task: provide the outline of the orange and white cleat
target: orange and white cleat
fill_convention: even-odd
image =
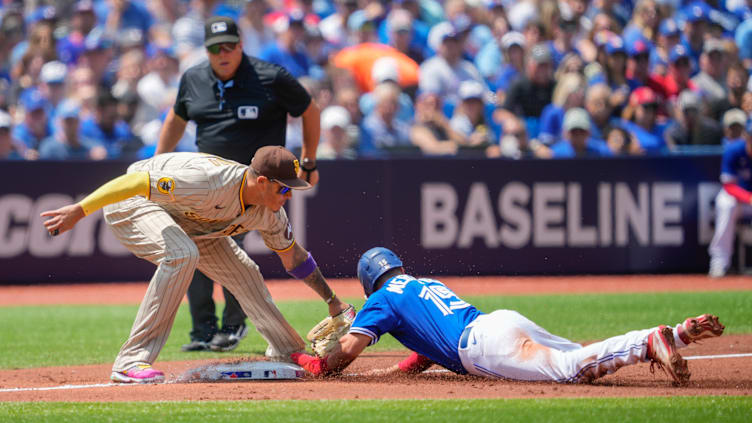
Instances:
[[[661,325],[652,333],[648,336],[648,349],[646,357],[651,361],[651,373],[653,370],[653,365],[657,365],[661,369],[668,373],[674,380],[676,384],[683,385],[689,382],[690,374],[686,360],[676,351],[673,333],[673,329],[665,325]]]
[[[681,324],[677,328],[679,338],[686,344],[700,340],[713,337],[718,337],[724,332],[725,326],[719,322],[719,320],[717,316],[710,314],[705,314],[692,318],[688,318]]]

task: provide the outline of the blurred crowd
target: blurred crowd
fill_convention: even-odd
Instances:
[[[444,0],[240,0],[223,2],[208,0],[90,0],[26,1],[0,0],[0,159],[90,159],[151,157],[165,116],[174,103],[182,71],[206,59],[202,23],[213,15],[231,16],[239,25],[244,53],[284,66],[307,88],[322,110],[319,159],[403,154],[557,158],[583,156],[650,155],[710,150],[743,139],[752,108],[752,0]],[[300,119],[288,119],[287,148],[295,149],[303,142]],[[195,151],[195,131],[189,127],[177,150]]]

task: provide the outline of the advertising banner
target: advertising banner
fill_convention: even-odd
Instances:
[[[321,182],[313,191],[295,192],[287,208],[297,241],[314,254],[326,277],[353,277],[359,255],[377,244],[391,248],[401,256],[413,274],[494,275],[705,272],[708,264],[707,247],[713,232],[713,199],[720,186],[718,179],[720,160],[718,156],[676,156],[672,157],[518,161],[451,158],[336,161],[320,162]],[[112,235],[99,212],[85,218],[72,231],[53,238],[45,232],[39,212],[74,202],[127,169],[126,162],[4,162],[0,170],[0,283],[44,283],[94,281],[137,281],[150,279],[155,266],[131,255]],[[260,237],[252,232],[241,243],[266,277],[287,277],[279,259],[262,244]]]

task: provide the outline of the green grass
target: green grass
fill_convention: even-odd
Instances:
[[[477,423],[488,422],[632,422],[660,421],[677,422],[747,422],[752,404],[752,397],[656,397],[652,398],[624,398],[550,399],[528,400],[507,399],[485,400],[413,400],[391,401],[370,400],[338,401],[201,402],[91,403],[0,403],[0,422],[115,422],[119,423],[138,422],[244,422],[371,422],[452,422],[465,421]]]
[[[601,339],[635,329],[647,328],[660,324],[675,324],[687,317],[707,312],[718,314],[727,328],[727,333],[752,333],[752,291],[732,292],[580,295],[512,296],[466,297],[467,300],[486,312],[502,308],[514,309],[556,334],[578,341]],[[137,306],[111,306],[80,305],[76,306],[38,306],[0,307],[0,368],[22,368],[63,365],[111,363],[127,336],[137,310]],[[158,359],[162,361],[202,359],[263,354],[266,344],[257,332],[252,331],[233,353],[185,353],[180,351],[180,345],[188,341],[190,322],[187,304],[180,307],[170,338]],[[279,307],[296,330],[303,335],[327,312],[320,300],[299,302],[279,302]],[[387,336],[371,349],[380,350],[392,350],[402,348],[393,338]],[[353,302],[359,307],[364,303],[361,299]]]

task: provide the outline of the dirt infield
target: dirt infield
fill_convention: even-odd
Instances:
[[[648,363],[627,367],[592,384],[569,385],[491,380],[436,371],[416,376],[383,378],[346,375],[327,380],[309,379],[297,381],[214,383],[173,383],[139,386],[104,386],[70,389],[0,392],[0,401],[136,401],[304,399],[389,399],[593,397],[615,397],[669,395],[752,395],[752,357],[691,360],[689,364],[693,379],[687,387],[673,387],[665,374],[658,369],[652,374]],[[678,276],[644,276],[545,278],[441,278],[460,295],[502,294],[506,295],[557,293],[690,291],[725,290],[752,290],[752,279],[741,277],[712,281],[703,276],[682,275]],[[47,304],[138,303],[146,288],[145,283],[54,286],[0,287],[0,305]],[[38,368],[0,371],[0,389],[61,387],[65,385],[92,385],[107,384],[110,364],[97,365]],[[720,338],[693,345],[681,351],[684,356],[696,356],[752,353],[752,335],[725,335]],[[356,374],[370,369],[390,366],[404,357],[406,352],[363,354],[347,371]],[[276,300],[313,298],[312,293],[297,282],[269,282],[270,290]],[[197,360],[185,362],[158,362],[158,367],[166,372],[169,383],[188,370],[211,362]],[[362,296],[358,283],[352,280],[332,281],[333,288],[343,297]]]
[[[717,280],[712,280],[703,275],[641,275],[637,276],[582,276],[560,277],[441,277],[441,281],[460,295],[515,295],[557,293],[566,294],[589,293],[703,291],[752,290],[752,277],[729,277]],[[52,304],[139,304],[148,286],[145,282],[125,283],[54,285],[11,286],[0,286],[0,306]],[[268,280],[267,284],[274,300],[301,300],[316,299],[316,294],[301,282],[293,280]],[[329,280],[330,286],[342,297],[362,297],[363,293],[359,283],[353,279]],[[214,297],[223,302],[219,286],[215,285]]]

